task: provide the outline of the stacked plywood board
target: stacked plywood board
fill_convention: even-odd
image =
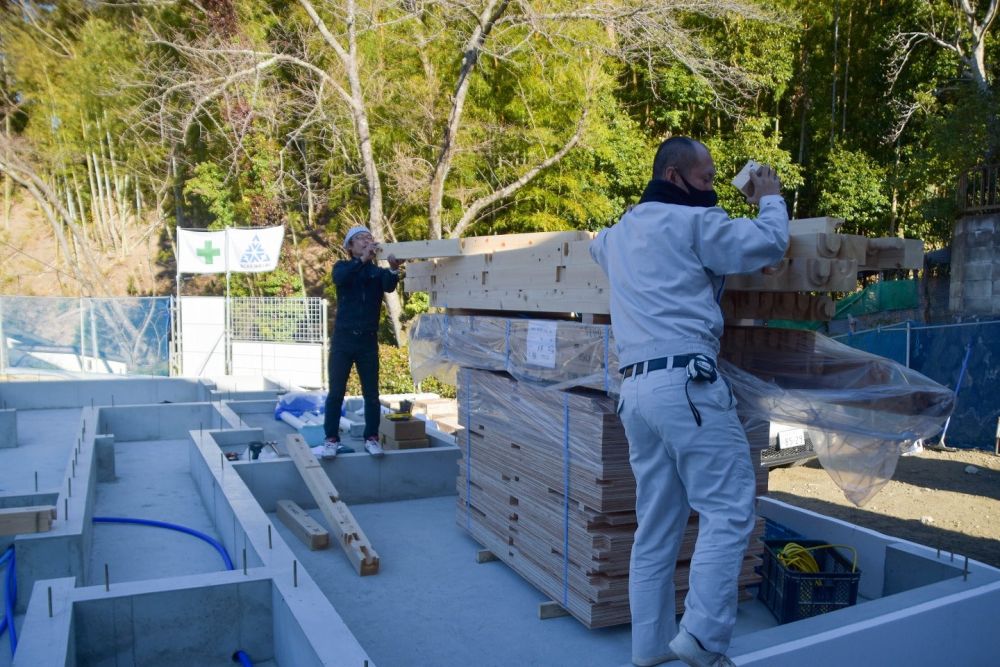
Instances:
[[[487,548],[590,628],[628,622],[628,565],[635,525],[635,484],[628,462],[628,445],[612,399],[603,393],[544,389],[533,383],[520,383],[504,374],[463,368],[459,377],[460,420],[466,428],[458,442],[463,454],[458,477],[458,523]],[[688,564],[697,534],[697,516],[692,517],[681,546],[675,580],[681,610],[687,587]],[[758,581],[753,571],[761,549],[755,540],[745,560],[740,590]],[[766,472],[758,477],[758,493],[766,493]]]

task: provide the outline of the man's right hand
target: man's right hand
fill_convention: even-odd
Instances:
[[[773,168],[767,165],[762,165],[752,170],[749,175],[752,186],[751,192],[753,193],[747,197],[747,202],[751,204],[759,204],[761,198],[768,195],[776,195],[780,194],[781,185],[776,173]]]

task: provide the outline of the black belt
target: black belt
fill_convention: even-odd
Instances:
[[[624,378],[666,368],[683,368],[687,366],[695,355],[676,355],[648,360],[627,366],[621,371]]]

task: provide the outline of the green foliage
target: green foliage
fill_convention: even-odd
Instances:
[[[416,388],[410,375],[408,349],[404,347],[396,347],[391,345],[379,344],[379,362],[380,366],[379,383],[379,391],[384,394],[391,393],[408,393],[415,392]],[[455,398],[455,387],[441,382],[433,378],[429,378],[421,384],[420,391],[437,393],[443,397]],[[361,395],[360,382],[356,370],[352,369],[347,386],[347,395]]]
[[[846,229],[855,233],[864,232],[885,235],[888,230],[883,226],[890,203],[886,185],[886,169],[876,163],[862,151],[850,150],[838,144],[829,154],[827,163],[817,176],[821,191],[818,209],[821,214],[846,219]]]

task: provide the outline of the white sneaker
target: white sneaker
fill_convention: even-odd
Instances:
[[[365,449],[371,456],[376,457],[380,457],[384,455],[384,451],[377,439],[367,439],[364,445]]]
[[[322,448],[321,458],[326,459],[331,459],[336,457],[338,448],[340,445],[339,441],[331,441],[327,440],[324,444]]]
[[[632,658],[632,662],[635,667],[651,667],[678,660],[678,656],[672,651],[668,651],[668,652],[658,657],[652,658]]]
[[[711,652],[701,647],[695,637],[683,629],[680,629],[677,636],[670,642],[669,647],[676,654],[680,660],[691,667],[736,667],[734,663],[724,654]]]

